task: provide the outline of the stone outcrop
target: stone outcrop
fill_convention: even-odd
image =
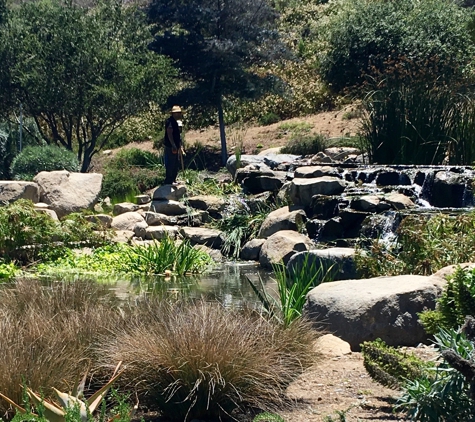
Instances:
[[[346,186],[346,182],[338,177],[322,176],[323,177],[312,178],[308,178],[295,179],[291,182],[289,194],[291,200],[294,204],[307,206],[311,204],[313,195],[326,195],[328,196],[341,194],[344,190]]]
[[[102,174],[94,173],[72,173],[65,170],[63,171],[41,172],[35,176],[34,181],[39,185],[40,201],[48,204],[57,214],[59,218],[71,213],[88,209],[92,210],[98,200],[102,185]]]
[[[304,307],[303,316],[311,320],[316,327],[322,328],[349,343],[353,351],[359,351],[361,342],[372,341],[380,338],[390,346],[414,346],[428,341],[428,337],[419,321],[417,314],[426,309],[434,309],[436,298],[441,294],[441,284],[425,276],[404,275],[391,277],[379,277],[370,279],[346,280],[320,284],[309,292],[306,303]]]
[[[297,231],[302,228],[306,220],[306,214],[302,207],[296,206],[286,206],[271,212],[266,218],[262,224],[258,234],[258,238],[267,238],[277,232],[283,230],[292,230]]]
[[[259,257],[260,265],[265,268],[272,268],[272,265],[281,263],[286,264],[295,253],[305,251],[311,248],[313,245],[312,241],[306,236],[295,231],[287,230],[283,230],[274,234],[267,239],[262,246]]]
[[[297,253],[291,257],[287,265],[288,273],[299,273],[304,266],[310,268],[314,269],[314,271],[321,271],[322,275],[326,275],[330,281],[355,279],[356,275],[356,266],[354,260],[355,248],[344,248],[332,247],[334,248],[314,249],[307,251]]]
[[[14,202],[20,199],[24,199],[29,200],[35,203],[39,202],[40,198],[38,185],[34,182],[22,181],[0,181],[0,206],[9,203]]]
[[[215,249],[219,249],[222,245],[223,241],[222,232],[218,230],[198,227],[182,227],[180,230],[180,234],[186,239],[190,240],[191,244],[198,244],[207,246],[211,247]]]

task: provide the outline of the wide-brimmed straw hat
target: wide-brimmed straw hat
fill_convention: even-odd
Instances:
[[[176,105],[172,107],[171,112],[172,113],[182,113],[182,111],[180,107],[181,106]]]

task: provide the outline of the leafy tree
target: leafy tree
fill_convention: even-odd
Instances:
[[[184,78],[188,83],[172,101],[185,105],[193,104],[205,109],[213,108],[218,111],[223,164],[227,161],[226,139],[224,126],[223,97],[234,96],[242,98],[251,98],[270,88],[269,79],[252,71],[251,66],[282,56],[285,50],[279,42],[279,34],[276,28],[278,15],[266,0],[153,0],[148,11],[149,20],[155,24],[154,34],[156,39],[150,44],[150,49],[158,53],[166,55],[174,59]]]
[[[175,73],[168,59],[150,52],[147,47],[150,40],[150,33],[145,21],[145,15],[132,6],[123,6],[119,0],[105,0],[89,10],[69,2],[62,3],[58,0],[42,0],[25,3],[11,11],[12,16],[6,40],[15,48],[10,65],[13,82],[18,89],[18,100],[22,102],[26,113],[34,118],[44,140],[48,143],[60,145],[76,152],[81,163],[81,172],[87,171],[93,156],[102,148],[113,131],[128,118],[148,109],[153,101],[162,102],[171,92],[171,78]]]

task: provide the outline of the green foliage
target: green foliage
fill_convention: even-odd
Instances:
[[[116,341],[103,343],[101,347],[102,365],[109,365],[118,359],[124,362],[125,372],[117,382],[135,386],[140,402],[159,409],[164,418],[175,421],[192,420],[213,420],[226,419],[231,411],[257,409],[275,411],[286,402],[284,391],[289,383],[314,362],[313,342],[317,336],[309,324],[301,321],[286,329],[254,312],[247,310],[229,310],[218,304],[201,301],[194,303],[176,303],[158,302],[149,298],[138,303],[137,312],[129,318],[126,327],[117,326],[113,333]]]
[[[132,195],[136,195],[159,186],[164,178],[165,170],[162,157],[152,152],[146,151],[136,148],[124,148],[117,153],[107,164],[105,170],[101,193],[102,198],[109,197],[114,202],[120,202]]]
[[[257,206],[255,210],[251,210],[244,200],[234,203],[232,209],[228,210],[222,219],[216,221],[216,227],[223,232],[224,238],[224,242],[222,247],[222,251],[224,255],[237,259],[239,256],[242,248],[246,242],[256,237],[264,220],[270,212],[274,210],[274,206],[264,204]]]
[[[273,112],[269,112],[269,113],[262,115],[258,120],[259,124],[264,126],[273,124],[278,122],[282,119],[277,114]]]
[[[21,101],[27,114],[33,116],[38,122],[44,140],[78,152],[81,162],[81,171],[87,171],[93,155],[100,151],[116,128],[129,118],[149,109],[154,102],[163,101],[174,90],[170,82],[175,73],[167,59],[148,50],[148,44],[151,40],[150,32],[144,15],[136,6],[124,5],[119,1],[111,0],[100,1],[87,10],[73,2],[45,1],[24,3],[12,10],[12,17],[5,36],[6,44],[12,50],[10,68],[12,81],[18,89],[17,102]]]
[[[465,213],[454,216],[442,214],[433,215],[429,218],[421,215],[407,216],[401,223],[397,231],[397,238],[395,242],[390,244],[384,243],[378,240],[373,241],[368,248],[361,246],[355,260],[360,275],[364,277],[374,277],[382,275],[416,274],[429,275],[448,265],[459,264],[472,261],[474,257],[475,245],[475,213]],[[460,247],[461,243],[465,247]]]
[[[464,93],[465,88],[460,89],[454,84],[448,86],[438,84],[401,85],[378,88],[366,95],[362,103],[364,114],[361,136],[364,148],[368,153],[370,162],[385,164],[471,164],[475,161],[475,99],[473,95]]]
[[[186,182],[187,192],[188,196],[205,195],[211,195],[221,197],[227,197],[231,194],[236,194],[242,191],[240,185],[233,182],[221,182],[214,177],[209,173],[205,171],[196,171],[198,170],[185,169],[185,171],[181,173],[181,178]]]
[[[52,259],[62,254],[65,247],[81,242],[85,246],[101,245],[107,242],[107,233],[94,232],[92,225],[80,216],[71,216],[60,222],[55,221],[48,215],[36,210],[32,201],[19,200],[4,207],[0,207],[0,255],[7,260],[16,260],[26,263],[32,262],[42,257],[48,257]]]
[[[417,421],[429,422],[470,421],[475,417],[473,404],[469,397],[470,391],[470,384],[461,373],[452,368],[446,362],[442,362],[437,366],[430,368],[420,377],[413,379],[408,379],[403,386],[403,392],[395,409],[405,411],[412,420]],[[435,336],[436,346],[440,352],[448,349],[452,350],[464,359],[470,359],[473,355],[475,349],[473,344],[461,331],[449,330],[440,330],[439,334]]]
[[[142,246],[131,246],[123,244],[113,244],[93,249],[91,254],[77,254],[72,251],[65,251],[62,256],[54,261],[41,264],[36,267],[39,274],[57,274],[63,272],[87,275],[92,273],[100,275],[127,274],[144,275],[157,275],[170,274],[183,275],[193,273],[200,273],[206,270],[211,264],[211,259],[208,254],[192,247],[188,241],[177,242],[167,236],[162,241]]]
[[[311,134],[307,135],[303,134],[297,134],[292,136],[292,137],[287,144],[281,150],[282,153],[300,155],[310,155],[315,154],[322,151],[326,148],[326,143],[327,139],[326,136],[319,134]]]
[[[12,177],[16,180],[32,180],[39,172],[44,171],[67,170],[71,172],[79,172],[80,166],[77,157],[73,152],[61,147],[53,145],[44,145],[40,146],[28,146],[19,153],[12,161],[11,170]]]
[[[462,269],[459,265],[453,275],[444,287],[442,294],[437,300],[436,309],[432,311],[423,311],[419,316],[422,323],[426,331],[431,334],[437,333],[440,328],[447,329],[455,329],[461,326],[464,322],[467,315],[475,315],[475,270]]]
[[[363,85],[365,81],[372,79],[378,82],[392,80],[400,83],[434,81],[452,82],[463,78],[463,72],[471,61],[473,46],[467,27],[471,15],[459,7],[455,3],[442,0],[433,0],[421,2],[414,2],[407,0],[392,2],[360,0],[339,5],[326,30],[328,36],[326,49],[321,61],[321,72],[324,79],[336,91]]]
[[[386,345],[380,338],[374,341],[362,343],[361,349],[364,360],[365,369],[374,380],[381,384],[391,388],[399,388],[404,384],[407,379],[413,380],[422,376],[427,370],[429,366],[426,362],[414,355]]]
[[[188,240],[184,240],[178,243],[169,237],[166,237],[159,242],[155,242],[148,245],[131,247],[127,250],[128,254],[127,270],[132,272],[146,275],[151,274],[173,274],[182,275],[194,273],[200,273],[207,269],[211,264],[211,257],[206,252],[193,248]]]
[[[6,282],[10,281],[14,278],[18,271],[18,269],[15,265],[13,262],[7,264],[5,263],[0,263],[0,282]]]
[[[266,291],[261,280],[261,286],[258,286],[248,278],[247,279],[251,287],[267,313],[285,327],[289,327],[292,323],[301,317],[307,294],[311,289],[323,282],[331,281],[331,268],[327,270],[321,265],[318,266],[316,260],[310,262],[309,255],[306,255],[303,264],[289,272],[284,264],[274,265],[273,269],[276,277],[278,292],[278,299]]]
[[[253,419],[253,422],[285,422],[285,420],[280,416],[276,414],[268,412],[264,412],[259,414]]]

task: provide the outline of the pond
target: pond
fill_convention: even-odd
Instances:
[[[128,299],[148,295],[160,295],[165,297],[186,298],[203,298],[210,301],[217,301],[229,308],[242,308],[246,306],[259,306],[260,302],[249,281],[261,290],[263,289],[268,293],[275,296],[277,291],[277,286],[272,271],[264,270],[256,263],[227,262],[222,264],[203,274],[183,277],[166,277],[160,276],[138,277],[104,277],[91,275],[61,275],[60,279],[67,281],[81,278],[93,279],[99,282],[109,285],[111,290],[121,299]],[[44,277],[44,281],[58,280],[58,277]]]

